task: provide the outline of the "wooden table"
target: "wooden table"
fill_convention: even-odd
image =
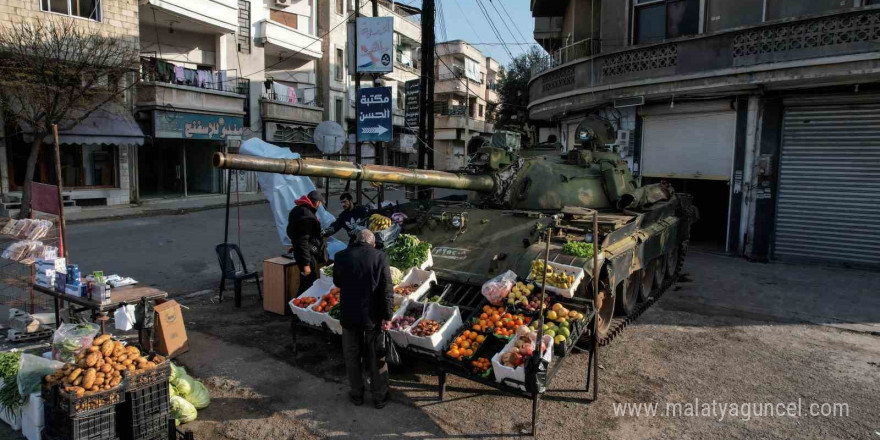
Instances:
[[[77,312],[91,310],[93,320],[99,322],[101,327],[101,334],[105,334],[105,324],[108,319],[107,313],[126,305],[134,305],[143,300],[150,301],[167,298],[167,293],[151,287],[129,286],[111,289],[111,302],[104,304],[86,298],[57,292],[53,289],[33,284],[33,290],[53,297],[56,326],[60,326],[61,322],[60,311],[60,301],[65,301],[82,307],[78,310],[73,310]],[[139,329],[139,335],[142,345],[145,341],[145,329]]]

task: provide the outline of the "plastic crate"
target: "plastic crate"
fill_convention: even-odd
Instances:
[[[126,401],[116,407],[120,426],[125,427],[133,427],[151,421],[157,417],[166,416],[170,411],[170,402],[169,383],[167,379],[163,382],[156,383],[134,391],[126,392]]]
[[[48,405],[44,405],[45,424],[44,429],[52,437],[68,440],[117,440],[116,417],[116,411],[112,405],[95,410],[88,414],[72,417],[65,413],[63,409]]]
[[[164,440],[168,439],[169,433],[169,422],[173,424],[173,421],[168,413],[162,415],[156,416],[137,424],[129,426],[120,426],[118,433],[120,440]]]
[[[71,393],[64,392],[57,386],[54,387],[49,399],[44,395],[44,400],[60,411],[65,413],[70,417],[75,417],[82,416],[103,411],[108,407],[112,409],[118,404],[124,402],[125,398],[123,384],[112,389],[96,393],[78,397]]]
[[[126,370],[122,374],[124,380],[123,382],[126,392],[128,392],[151,386],[160,383],[167,383],[170,376],[170,362],[167,360],[159,364],[155,368],[138,373]]]

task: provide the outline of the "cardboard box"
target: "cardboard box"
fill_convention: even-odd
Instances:
[[[300,283],[300,276],[299,269],[294,260],[282,257],[277,257],[264,260],[263,273],[263,300],[264,310],[281,315],[290,314],[290,310],[287,305],[292,299],[297,297]]]
[[[155,351],[160,354],[167,357],[173,357],[188,351],[188,339],[186,333],[185,326],[180,305],[175,300],[157,300],[154,308],[155,314]]]

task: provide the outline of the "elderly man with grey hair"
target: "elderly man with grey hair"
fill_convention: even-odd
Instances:
[[[372,398],[375,408],[383,408],[390,399],[388,388],[388,368],[383,355],[377,352],[377,341],[383,336],[382,329],[387,327],[392,316],[393,300],[393,288],[389,265],[385,254],[374,248],[375,238],[371,231],[366,229],[356,232],[354,242],[346,249],[336,254],[334,264],[334,282],[340,289],[341,324],[343,328],[342,343],[347,375],[351,389],[348,396],[356,406],[364,403],[364,374],[365,366],[369,373]]]

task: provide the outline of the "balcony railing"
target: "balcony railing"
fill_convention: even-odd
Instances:
[[[313,99],[309,100],[305,100],[305,90],[292,87],[276,82],[272,82],[269,90],[264,90],[262,97],[267,100],[284,103],[317,108],[324,108],[317,93]]]
[[[239,94],[248,95],[249,79],[239,77],[236,69],[226,70],[189,69],[154,57],[141,57],[140,66],[141,81],[150,82],[164,83]]]
[[[542,58],[531,66],[531,76],[534,76],[544,71],[563,64],[579,59],[588,57],[592,55],[597,54],[601,51],[601,45],[599,40],[586,39],[563,47],[554,51],[547,56]]]

